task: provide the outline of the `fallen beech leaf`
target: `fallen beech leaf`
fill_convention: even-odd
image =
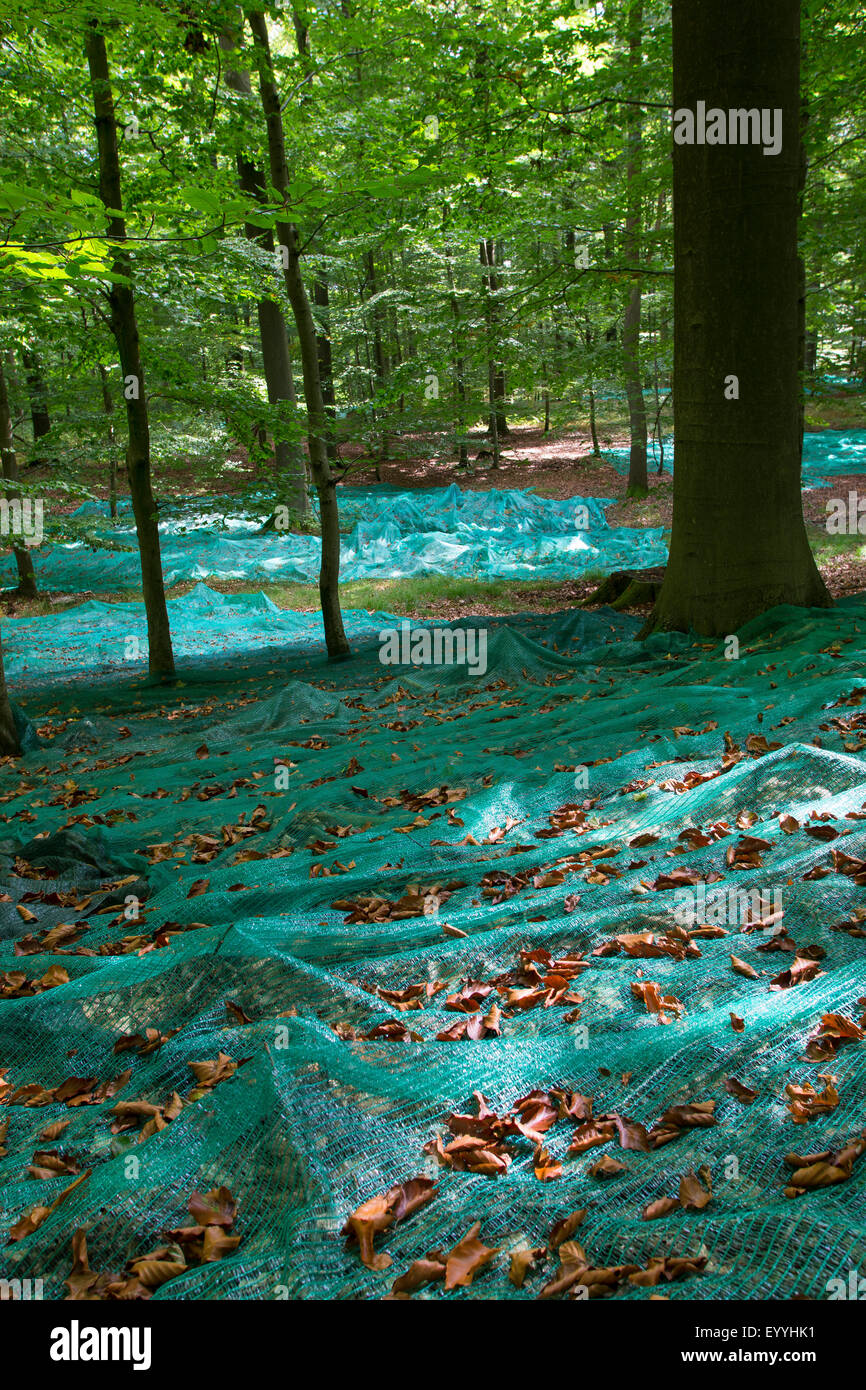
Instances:
[[[809,1082],[799,1087],[792,1084],[786,1085],[785,1089],[792,1118],[795,1123],[804,1123],[830,1112],[838,1106],[840,1097],[835,1087],[835,1077],[821,1074],[818,1079],[824,1082],[824,1088],[819,1094]]]
[[[794,987],[824,973],[820,969],[819,962],[798,955],[790,967],[772,979],[769,986],[771,990],[780,990]]]
[[[641,1213],[641,1219],[647,1221],[661,1218],[680,1208],[680,1200],[669,1196],[664,1196],[648,1204]]]
[[[471,1285],[474,1277],[498,1252],[498,1248],[485,1246],[479,1239],[480,1222],[474,1224],[464,1238],[448,1252],[446,1263],[445,1285],[446,1291],[457,1287]]]
[[[708,1205],[712,1198],[712,1188],[710,1172],[705,1165],[697,1176],[691,1169],[680,1178],[679,1191],[679,1201],[684,1210],[702,1210]],[[707,1184],[706,1188],[702,1185],[701,1176]]]
[[[405,1273],[397,1278],[392,1286],[392,1295],[409,1294],[430,1283],[444,1279],[446,1270],[445,1257],[435,1258],[431,1255],[424,1259],[415,1261]]]
[[[569,1240],[585,1218],[587,1213],[587,1208],[581,1208],[556,1222],[551,1229],[548,1239],[548,1249],[553,1250],[558,1248],[564,1241]]]
[[[13,1243],[23,1239],[37,1229],[44,1221],[50,1215],[56,1210],[75,1188],[89,1179],[92,1170],[87,1170],[79,1176],[55,1198],[49,1206],[36,1206],[18,1220],[11,1229],[9,1235],[9,1243]]]
[[[587,1170],[589,1175],[596,1178],[612,1178],[617,1177],[628,1170],[627,1165],[606,1154],[599,1157]]]
[[[393,1262],[388,1254],[374,1252],[373,1243],[376,1234],[389,1228],[434,1198],[439,1189],[429,1178],[419,1176],[407,1180],[365,1201],[348,1218],[341,1232],[347,1237],[347,1246],[357,1241],[362,1262],[366,1267],[376,1270],[383,1270]]]
[[[156,1251],[151,1254],[130,1260],[128,1264],[131,1275],[146,1288],[157,1288],[169,1280],[186,1271],[188,1267],[185,1260],[165,1258],[165,1251]]]
[[[563,1170],[561,1162],[552,1158],[546,1148],[539,1146],[534,1157],[534,1171],[536,1179],[540,1181],[551,1181],[563,1177]]]
[[[725,1079],[725,1089],[737,1099],[744,1104],[751,1104],[757,1097],[758,1092],[741,1083],[736,1077],[729,1077]]]
[[[544,1257],[545,1253],[544,1247],[532,1248],[524,1247],[513,1252],[510,1259],[509,1280],[515,1288],[522,1288],[528,1273],[535,1267],[536,1263]]]
[[[236,1219],[237,1205],[230,1191],[224,1186],[203,1195],[194,1191],[188,1203],[188,1208],[195,1222],[202,1226],[219,1226],[230,1229]]]

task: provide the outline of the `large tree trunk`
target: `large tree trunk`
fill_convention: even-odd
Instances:
[[[296,399],[286,325],[281,308],[273,298],[264,296],[256,302],[259,334],[268,399],[273,406],[284,400],[294,406]],[[274,440],[274,464],[278,483],[291,509],[302,516],[308,516],[310,511],[305,462],[300,445],[284,440]],[[240,150],[235,157],[241,190],[261,202],[265,200],[266,188],[263,173]],[[226,85],[242,97],[251,97],[250,73],[229,66],[226,71]],[[261,246],[272,255],[276,253],[272,231],[245,223],[245,234],[248,240]],[[230,55],[237,46],[237,36],[231,32],[220,34],[220,48]]]
[[[640,362],[641,298],[641,281],[637,272],[632,280],[623,323],[623,353],[630,428],[630,454],[627,492],[628,496],[646,496],[648,490],[647,467],[647,421]],[[626,263],[635,267],[639,266],[641,251],[641,200],[639,183],[642,163],[642,134],[641,107],[630,104],[627,109],[627,207],[623,252]],[[629,66],[632,93],[640,92],[642,84],[640,80],[643,9],[642,0],[633,0],[628,17]]]
[[[321,386],[316,329],[300,267],[300,244],[297,226],[284,220],[277,220],[277,231],[281,244],[286,246],[285,283],[298,334],[308,421],[308,442],[311,470],[319,502],[322,539],[322,556],[319,580],[319,588],[328,657],[338,659],[351,655],[343,626],[339,595],[340,539],[336,481],[331,472],[327,451],[327,424]],[[289,182],[280,101],[274,80],[266,19],[260,11],[247,11],[247,17],[259,54],[259,83],[264,115],[266,120],[271,181],[287,207]]]
[[[25,379],[31,414],[34,446],[32,465],[43,463],[47,460],[39,448],[39,441],[50,433],[51,423],[47,400],[47,391],[38,355],[34,349],[22,349],[22,360],[25,371]]]
[[[2,643],[0,643],[0,756],[20,756],[22,752],[6,685],[2,653]]]
[[[799,28],[799,0],[727,0],[724,8],[709,0],[673,0],[674,110],[691,109],[709,97],[726,109],[760,106],[782,111],[782,149],[767,156],[760,145],[673,145],[675,276],[675,462],[672,540],[666,576],[651,625],[725,636],[775,604],[827,605],[831,602],[810,551],[803,519],[800,480],[798,347]]]
[[[143,595],[147,622],[150,675],[162,679],[174,676],[174,662],[161,561],[157,508],[152,489],[148,410],[132,280],[132,266],[124,247],[126,231],[122,210],[121,180],[115,112],[105,42],[96,21],[90,21],[87,37],[87,55],[93,95],[99,162],[99,193],[107,214],[108,234],[114,245],[112,269],[116,279],[108,291],[111,330],[117,345],[123,378],[128,433],[127,472],[140,553]]]
[[[17,503],[21,508],[21,494],[14,485],[19,479],[9,399],[5,374],[0,353],[0,455],[3,479],[13,485],[5,488],[5,497],[9,503]],[[34,598],[38,595],[32,559],[26,545],[16,545],[12,541],[19,576],[18,593],[21,597]]]

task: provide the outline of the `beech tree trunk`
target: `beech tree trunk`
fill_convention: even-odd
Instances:
[[[451,344],[455,402],[455,428],[458,444],[458,467],[462,469],[468,468],[468,447],[466,439],[466,404],[467,400],[465,362],[459,301],[457,297],[453,266],[454,256],[454,246],[449,243],[446,247],[447,278],[452,319]],[[443,217],[443,231],[445,222]]]
[[[776,604],[827,606],[831,602],[809,547],[802,513],[799,423],[797,225],[800,163],[799,98],[800,0],[725,0],[673,0],[673,108],[695,110],[698,100],[711,100],[720,107],[782,109],[782,149],[767,156],[760,145],[673,145],[675,291],[674,374],[676,398],[673,524],[669,563],[651,625],[723,636]]]
[[[388,367],[383,345],[382,332],[382,316],[378,306],[374,304],[372,314],[373,340],[373,358],[377,389],[382,391],[387,383]],[[378,291],[374,254],[371,249],[365,256],[365,299],[374,299]],[[387,431],[383,429],[381,439],[381,459],[376,469],[376,478],[381,479],[381,462],[388,462],[388,438]]]
[[[313,297],[318,313],[317,352],[322,394],[328,425],[326,445],[329,462],[333,467],[337,460],[335,429],[336,412],[330,327],[330,302],[328,281],[321,274],[315,281],[313,289]]]
[[[0,756],[20,756],[22,752],[6,685],[2,651],[2,642],[0,642]]]
[[[489,433],[491,441],[492,467],[496,470],[500,463],[500,452],[499,413],[497,408],[496,387],[496,368],[494,360],[493,341],[496,329],[495,312],[490,298],[495,287],[495,277],[492,270],[495,260],[495,246],[492,239],[481,239],[479,247],[479,257],[482,268],[482,289],[484,304],[484,311],[486,346],[488,369]]]
[[[257,314],[264,372],[269,403],[274,405],[284,400],[294,406],[296,399],[286,325],[281,308],[273,298],[262,296],[257,302]],[[289,506],[302,516],[308,516],[310,510],[306,471],[302,448],[298,444],[274,438],[274,463],[276,474]],[[241,151],[237,151],[236,164],[240,189],[260,201],[264,201],[266,190],[263,172]],[[249,72],[229,67],[226,72],[226,85],[244,98],[252,96]],[[272,230],[245,223],[245,234],[248,240],[261,246],[273,256],[276,250]],[[220,35],[220,49],[229,54],[238,46],[235,34],[227,31]]]
[[[647,466],[647,418],[642,386],[640,343],[642,300],[640,277],[636,273],[632,280],[623,323],[623,350],[630,431],[630,454],[627,496],[646,496],[648,489]],[[637,267],[640,263],[641,247],[641,202],[639,182],[642,164],[642,132],[641,107],[630,104],[627,108],[627,207],[623,253],[627,264]],[[642,0],[634,0],[629,10],[628,28],[630,91],[640,93],[642,86],[640,80],[643,10]]]
[[[2,473],[4,480],[13,485],[4,489],[7,502],[17,501],[21,505],[21,494],[14,485],[19,479],[12,424],[11,412],[5,374],[0,353],[0,458],[2,462]],[[26,545],[13,543],[13,549],[19,576],[18,593],[21,597],[34,598],[38,595],[32,559]]]
[[[132,279],[132,265],[125,250],[126,228],[122,212],[121,175],[118,151],[116,119],[104,38],[95,19],[88,26],[86,49],[92,87],[99,162],[99,195],[107,213],[108,235],[114,243],[113,272],[124,281],[112,283],[107,295],[111,330],[117,345],[123,378],[128,434],[127,473],[140,553],[143,594],[147,623],[150,674],[159,680],[172,677],[175,670],[161,561],[157,508],[152,489],[149,420]]]
[[[103,405],[108,423],[107,427],[109,442],[112,447],[109,466],[109,507],[111,519],[117,519],[117,459],[113,448],[115,440],[114,428],[112,418],[114,408],[109,386],[107,370],[101,362],[98,368]]]
[[[327,450],[327,424],[322,393],[316,329],[300,266],[300,244],[297,225],[281,218],[276,223],[279,240],[287,249],[287,263],[284,269],[285,283],[298,334],[308,426],[308,443],[311,471],[319,502],[322,539],[322,555],[319,580],[319,588],[327,650],[330,659],[341,659],[351,654],[344,630],[339,595],[340,538],[336,480],[331,472]],[[287,206],[289,183],[280,100],[274,79],[266,19],[260,11],[247,11],[247,17],[259,55],[259,85],[266,124],[271,182]]]
[[[30,406],[34,445],[32,464],[44,463],[46,459],[38,446],[40,440],[50,433],[51,426],[50,415],[47,402],[47,391],[38,355],[33,349],[23,349],[22,354],[22,361],[25,371],[25,380]]]

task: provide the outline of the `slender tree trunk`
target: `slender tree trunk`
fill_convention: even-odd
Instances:
[[[808,545],[802,512],[799,435],[798,329],[799,41],[799,0],[727,0],[724,8],[704,0],[673,0],[673,110],[691,109],[710,96],[723,109],[760,106],[782,111],[782,149],[766,157],[760,145],[673,145],[675,297],[674,376],[676,390],[674,502],[670,558],[651,626],[729,635],[742,624],[777,604],[826,606],[831,602]]]
[[[104,412],[107,418],[108,437],[111,448],[109,468],[109,491],[110,515],[113,520],[117,518],[117,480],[118,474],[116,453],[114,452],[115,434],[112,418],[114,409],[110,389],[107,370],[101,362],[98,367]]]
[[[34,445],[33,466],[47,461],[38,446],[40,440],[50,433],[51,426],[50,415],[47,402],[47,391],[38,354],[32,349],[23,349],[22,360],[25,371],[25,380],[30,406]]]
[[[337,452],[335,432],[336,411],[330,326],[330,299],[328,282],[323,274],[314,281],[313,298],[318,311],[319,327],[317,334],[317,352],[322,394],[327,419],[329,423],[326,441],[326,446],[329,462],[333,467],[337,460]]]
[[[373,359],[378,390],[384,390],[387,381],[388,367],[383,345],[381,314],[378,306],[374,304],[372,316],[373,338]],[[365,254],[366,299],[374,299],[378,291],[374,254],[371,249]],[[381,438],[381,462],[387,462],[389,445],[387,430],[383,428]],[[377,465],[376,472],[377,479],[381,478],[380,465]]]
[[[594,380],[592,366],[592,354],[595,336],[589,316],[587,313],[584,330],[584,339],[589,361],[589,426],[592,445],[593,457],[599,457],[601,453],[598,439],[596,415],[596,402],[594,388]]]
[[[492,468],[498,468],[500,461],[499,422],[496,397],[496,370],[493,358],[493,339],[496,326],[491,297],[493,287],[492,267],[495,255],[494,243],[491,239],[483,238],[479,245],[479,257],[482,268],[482,289],[484,304],[484,313],[487,363],[488,367],[488,401],[489,405],[488,430],[491,440]]]
[[[279,240],[286,248],[285,283],[298,334],[308,425],[308,442],[311,471],[319,502],[322,537],[322,556],[319,580],[319,588],[328,657],[339,659],[351,654],[343,627],[339,595],[340,539],[336,481],[331,472],[327,451],[327,427],[319,367],[316,329],[300,266],[301,251],[298,230],[294,223],[281,219],[276,222]],[[266,18],[260,11],[247,11],[247,17],[259,55],[259,84],[267,131],[271,182],[287,206],[289,182],[280,101],[274,80]]]
[[[281,308],[273,298],[263,295],[257,302],[257,317],[268,400],[272,406],[286,401],[293,407],[296,399],[286,325]],[[274,466],[279,486],[292,510],[307,517],[310,510],[306,471],[302,448],[296,442],[274,439]],[[235,157],[241,191],[261,202],[265,200],[266,188],[263,172],[239,150]],[[229,66],[226,72],[226,86],[246,99],[252,95],[249,72]],[[273,257],[276,250],[272,231],[245,223],[245,234],[248,240],[259,245]],[[220,35],[220,48],[229,55],[237,48],[238,35],[227,31]]]
[[[596,415],[596,406],[594,389],[590,385],[589,392],[589,423],[593,453],[593,457],[600,457],[601,453],[597,432]]]
[[[646,496],[648,489],[647,466],[647,422],[640,361],[640,339],[642,302],[640,278],[636,273],[632,280],[623,325],[623,351],[630,431],[630,455],[627,494],[631,496]],[[639,184],[642,162],[642,134],[641,107],[630,104],[627,109],[627,207],[623,253],[627,264],[637,267],[640,261],[641,247],[641,201]],[[642,46],[643,0],[632,0],[628,20],[630,92],[639,92],[642,87],[640,75]]]
[[[2,651],[2,642],[0,642],[0,756],[21,756],[22,752],[11,706],[5,678]]]
[[[462,469],[468,468],[468,446],[466,440],[466,393],[465,358],[462,353],[461,338],[461,319],[459,303],[456,292],[453,264],[454,247],[450,245],[446,247],[447,278],[452,319],[451,345],[454,376],[454,390],[456,405],[455,430],[458,442],[458,467]]]
[[[9,485],[4,490],[8,504],[17,502],[21,508],[21,493],[14,485],[19,479],[9,399],[4,369],[0,357],[0,455],[3,478]],[[37,585],[31,556],[25,544],[16,545],[13,539],[12,544],[19,576],[18,593],[21,597],[32,598],[37,597]],[[13,511],[10,506],[8,515]]]
[[[497,433],[500,441],[511,434],[505,412],[505,371],[496,349],[498,342],[493,347],[498,360],[494,371],[493,384],[496,412]],[[502,265],[504,258],[503,242],[497,240],[494,244],[494,267]],[[496,301],[491,299],[491,308],[495,338],[498,338],[499,327],[498,322],[499,313]],[[494,295],[502,288],[502,280],[493,268],[491,276],[491,290]]]
[[[127,472],[140,552],[143,596],[147,621],[150,675],[160,679],[172,677],[175,670],[161,562],[157,509],[152,489],[149,420],[132,279],[132,265],[124,248],[126,229],[122,211],[121,179],[115,113],[105,42],[95,20],[88,25],[87,54],[93,97],[99,160],[99,194],[106,211],[109,236],[114,244],[112,272],[120,278],[108,290],[111,329],[117,344],[124,383],[128,435]]]
[[[491,412],[495,413],[495,421],[491,420],[489,430],[492,438],[495,432],[497,442],[510,434],[504,407],[505,393],[505,374],[496,352],[498,331],[498,310],[494,297],[502,283],[495,270],[502,257],[502,244],[488,238],[482,241],[480,259],[485,272],[482,278],[485,307],[485,321],[487,326],[488,390]],[[498,446],[494,453],[498,464]]]

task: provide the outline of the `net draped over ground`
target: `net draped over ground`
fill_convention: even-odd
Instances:
[[[613,500],[578,497],[552,501],[523,491],[463,492],[457,487],[406,492],[386,487],[341,489],[341,580],[439,574],[480,579],[569,579],[589,571],[601,573],[624,567],[646,568],[666,561],[661,528],[614,528],[605,521],[605,510]],[[322,548],[318,535],[261,528],[274,513],[274,495],[255,492],[233,504],[205,498],[160,507],[161,555],[165,584],[208,578],[317,582]],[[106,504],[84,503],[75,514],[82,523],[93,517],[92,534],[117,549],[97,549],[82,541],[54,543],[32,552],[38,583],[43,586],[77,592],[141,586],[141,570],[128,503],[116,525],[108,525]],[[0,566],[0,577],[13,582],[15,561],[9,554]]]
[[[555,1256],[518,1291],[507,1279],[510,1251],[544,1244],[555,1221],[586,1207],[577,1236],[594,1266],[645,1265],[654,1257],[705,1257],[705,1268],[663,1288],[674,1299],[826,1297],[826,1283],[866,1260],[866,1158],[837,1184],[787,1197],[792,1171],[784,1156],[839,1150],[862,1133],[866,1045],[853,1034],[823,1063],[806,1055],[824,1016],[862,1017],[864,936],[858,935],[866,792],[861,646],[866,604],[846,599],[831,613],[778,608],[742,630],[739,660],[725,660],[725,645],[677,634],[636,643],[637,620],[608,611],[465,621],[488,630],[487,673],[469,679],[460,667],[383,667],[377,633],[400,618],[356,611],[346,617],[355,660],[328,666],[318,617],[282,613],[255,596],[222,597],[203,589],[170,603],[183,684],[166,690],[123,679],[122,632],[144,631],[140,605],[92,606],[28,623],[7,621],[13,695],[41,743],[2,775],[0,981],[66,971],[31,997],[0,998],[0,1123],[8,1122],[0,1164],[0,1268],[6,1277],[43,1278],[46,1297],[64,1297],[75,1229],[86,1228],[91,1268],[116,1271],[185,1222],[188,1194],[226,1185],[238,1203],[236,1251],[163,1283],[155,1298],[381,1297],[413,1260],[458,1243],[474,1223],[499,1254],[468,1287],[430,1297],[534,1297],[556,1268]],[[559,1119],[543,1137],[563,1176],[541,1182],[526,1138],[509,1138],[510,1168],[498,1177],[440,1166],[425,1145],[453,1140],[446,1117],[475,1112],[474,1090],[501,1116],[530,1092],[557,1086],[594,1099],[594,1111],[651,1129],[671,1107],[714,1101],[714,1122],[647,1151],[621,1148],[617,1139],[569,1156],[575,1123]],[[611,952],[618,933],[670,933],[677,894],[664,880],[682,869],[707,888],[781,890],[786,934],[816,967],[788,986],[770,987],[799,953],[759,951],[780,924],[693,940],[696,953],[641,958]],[[471,1016],[445,1006],[469,982],[495,982],[538,948],[588,964],[571,983],[580,1005],[518,1008],[495,986]],[[365,1267],[340,1230],[358,1204],[419,1173],[439,1183],[435,1199],[375,1240],[394,1262],[382,1273]],[[57,1148],[88,1176],[28,1236],[7,1245],[8,1233],[37,1202],[47,1207],[74,1179],[27,1177],[35,1151]],[[644,1221],[642,1210],[707,1164],[713,1181],[710,1205]],[[786,1088],[834,1075],[839,1104],[806,1123],[794,1123]],[[143,1101],[159,1112],[164,1127],[141,1139],[144,1115],[116,1134],[118,1103]],[[486,1017],[498,1000],[500,1035],[437,1041],[463,1019]],[[634,992],[650,981],[677,1004],[665,1025]],[[158,1029],[162,1045],[114,1053],[118,1039]],[[426,1007],[400,1011],[392,1001],[420,983]],[[604,1153],[626,1164],[612,1179],[589,1172]],[[101,653],[85,630],[115,621]],[[730,1077],[757,1093],[746,1105],[725,1087]],[[654,1291],[624,1282],[615,1297],[642,1298]],[[47,1124],[69,1120],[57,1142],[39,1139]],[[141,897],[140,919],[124,918],[126,895]]]
[[[804,490],[830,485],[834,477],[862,473],[866,467],[866,430],[843,431],[826,429],[819,432],[806,432],[803,439],[802,482]],[[663,443],[663,460],[657,437],[652,437],[648,446],[648,466],[651,472],[657,471],[659,463],[663,461],[663,470],[672,474],[674,462],[674,443],[672,438],[665,437]],[[615,447],[604,451],[618,472],[628,474],[630,448]]]

